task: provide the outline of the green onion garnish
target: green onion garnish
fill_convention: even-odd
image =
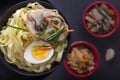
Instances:
[[[12,28],[21,30],[28,31],[28,30],[23,28],[11,25],[7,25]]]

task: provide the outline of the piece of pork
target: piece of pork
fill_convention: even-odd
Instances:
[[[45,21],[45,17],[47,16],[51,19],[49,20],[57,20],[58,21],[58,25],[56,26],[61,26],[59,27],[63,26],[67,29],[68,29],[68,25],[67,25],[62,17],[57,13],[49,9],[42,8],[42,9],[33,10],[29,11],[28,15],[27,16],[27,21],[26,19],[27,26],[29,30],[33,35],[34,36],[38,36],[36,35],[39,31],[40,33],[41,25],[44,23],[48,23]],[[69,34],[66,32],[65,32],[61,34],[59,38],[59,40],[65,40],[67,35]],[[44,32],[48,32],[55,29],[51,24],[48,24],[46,28],[46,31]],[[45,37],[44,35],[43,38],[47,38],[48,36]]]
[[[50,16],[48,17],[52,20],[57,20],[58,22],[57,26],[61,27],[64,26],[67,30],[68,28],[68,26],[63,18],[59,15],[57,16]],[[68,34],[68,32],[65,32],[61,34],[58,40],[61,40],[59,41],[64,40],[65,40]],[[47,31],[50,31],[50,27],[49,27],[47,27]],[[51,27],[54,28],[52,25]]]
[[[36,33],[39,32],[35,29],[36,25],[38,27],[38,26],[40,27],[41,26],[41,24],[45,16],[48,16],[48,15],[55,15],[55,13],[50,11],[50,10],[47,10],[43,8],[43,9],[31,10],[31,11],[30,10],[27,16],[29,17],[27,18],[26,23],[27,23],[27,26],[30,32],[34,35],[36,36]],[[49,14],[50,12],[51,14]],[[46,12],[46,11],[48,11]],[[47,12],[49,12],[47,13]]]

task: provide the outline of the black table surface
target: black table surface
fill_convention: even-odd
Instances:
[[[75,32],[71,33],[71,38],[70,38],[71,43],[77,41],[83,41],[81,40],[87,41],[91,43],[96,46],[99,51],[100,57],[100,65],[97,71],[92,75],[86,78],[82,79],[71,76],[66,70],[63,65],[63,62],[61,62],[59,66],[58,66],[56,70],[47,76],[43,78],[39,77],[41,76],[35,77],[30,77],[21,75],[15,72],[10,69],[1,61],[0,62],[0,80],[120,80],[120,50],[120,26],[118,29],[112,36],[102,39],[98,38],[96,38],[87,33],[87,32],[84,28],[82,20],[83,14],[87,6],[92,3],[99,0],[47,0],[50,2],[64,15],[70,27],[71,28],[75,30]],[[11,6],[23,0],[0,0],[0,16]],[[112,48],[114,49],[116,53],[115,57],[112,61],[108,62],[105,61],[105,53],[107,48]],[[114,5],[117,9],[120,15],[120,5],[119,0],[105,0],[103,1],[107,1]],[[8,2],[5,2],[6,1]]]

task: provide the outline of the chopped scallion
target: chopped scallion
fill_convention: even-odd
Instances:
[[[56,25],[58,24],[58,21],[56,20],[52,20],[50,21]]]
[[[7,25],[12,28],[21,30],[28,31],[28,30],[23,28],[11,25]]]

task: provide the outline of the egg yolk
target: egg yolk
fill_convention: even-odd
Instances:
[[[43,59],[47,57],[50,50],[51,49],[40,49],[40,47],[36,47],[32,48],[32,56],[36,59]]]

